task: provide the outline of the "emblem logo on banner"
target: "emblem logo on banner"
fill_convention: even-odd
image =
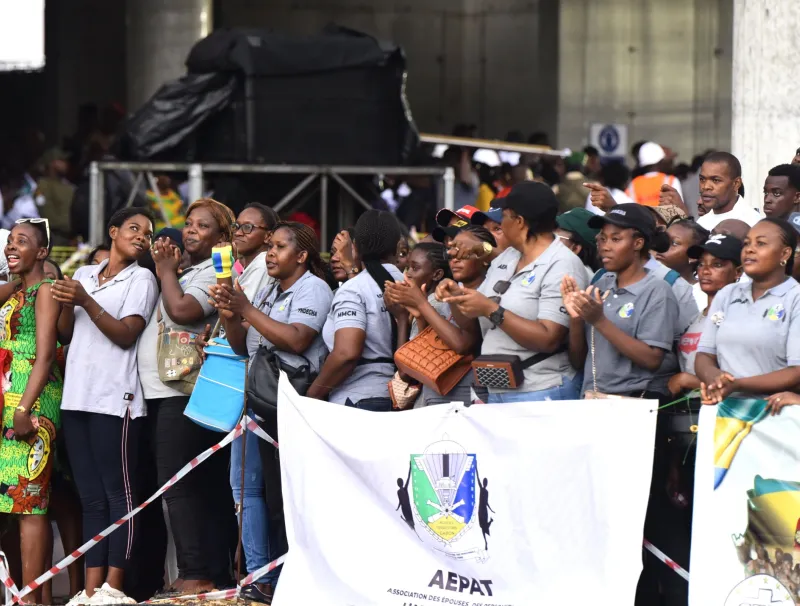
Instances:
[[[786,588],[772,576],[761,574],[747,578],[735,587],[725,602],[724,606],[740,606],[744,604],[751,606],[794,606],[795,602]]]
[[[399,504],[402,520],[430,547],[454,559],[474,559],[485,561],[488,557],[488,536],[494,519],[489,517],[492,511],[488,501],[488,479],[478,476],[477,455],[468,453],[465,448],[445,436],[443,440],[430,444],[422,454],[410,454],[408,477],[404,483],[402,478],[397,479]],[[416,528],[418,523],[425,532],[420,535]]]

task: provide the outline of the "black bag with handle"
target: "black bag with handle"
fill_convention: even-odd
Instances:
[[[248,407],[252,409],[254,413],[264,419],[269,419],[277,414],[277,404],[278,382],[281,370],[285,372],[291,384],[300,395],[304,396],[317,374],[312,372],[311,365],[305,357],[306,363],[295,368],[280,359],[274,347],[269,347],[261,345],[255,355],[250,365],[246,391]]]

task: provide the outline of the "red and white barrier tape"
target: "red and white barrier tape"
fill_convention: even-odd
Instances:
[[[254,582],[279,566],[283,564],[287,555],[283,555],[272,562],[253,572],[248,575],[241,581],[240,586],[243,586]]]
[[[249,421],[248,426],[248,430],[267,442],[271,444],[276,448],[279,448],[279,444],[270,436],[254,421],[248,417],[247,417]]]
[[[161,600],[149,600],[144,604],[157,604],[168,600],[170,602],[192,600],[202,601],[206,600],[223,600],[232,599],[237,597],[242,586],[252,583],[279,566],[285,561],[286,554],[252,573],[243,579],[238,587],[231,589],[204,593],[192,595],[178,596]]]
[[[10,598],[13,603],[18,602],[18,597],[19,591],[17,588],[8,571],[8,563],[4,552],[0,551],[0,581],[6,589],[6,604],[11,603],[7,600]]]
[[[644,539],[643,542],[644,547],[671,569],[688,582],[689,580],[689,573],[676,562],[670,558],[646,539]]]
[[[213,454],[225,447],[242,434],[244,422],[246,422],[248,430],[277,447],[277,443],[252,420],[249,416],[245,416],[230,433],[225,436],[221,441],[198,455],[182,468],[155,493],[143,503],[74,551],[35,580],[15,593],[15,601],[30,593],[61,572],[105,538],[120,527],[126,522],[139,513],[146,507]],[[7,570],[1,570],[0,579],[12,593],[15,588],[8,585],[3,577],[8,578]]]

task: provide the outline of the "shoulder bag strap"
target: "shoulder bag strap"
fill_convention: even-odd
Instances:
[[[521,363],[520,367],[524,370],[549,358],[560,353],[567,351],[567,347],[563,345],[556,350],[552,352],[544,352],[538,353],[532,356]]]
[[[671,286],[673,286],[680,276],[678,272],[674,270],[670,270],[666,275],[665,273],[664,280]]]
[[[590,284],[593,285],[603,277],[607,272],[608,271],[604,269],[605,268],[598,270],[591,280]]]

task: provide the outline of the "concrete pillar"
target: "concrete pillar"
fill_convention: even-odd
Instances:
[[[732,103],[732,152],[741,161],[747,194],[745,199],[755,208],[762,209],[761,191],[769,169],[778,164],[790,162],[800,144],[800,81],[796,77],[796,52],[800,44],[800,31],[796,26],[800,21],[800,3],[793,0],[734,0]]]
[[[127,109],[131,112],[139,108],[165,82],[179,77],[185,73],[184,63],[189,51],[196,41],[207,35],[212,29],[212,0],[130,0],[126,3],[127,31],[127,74],[128,78]]]

